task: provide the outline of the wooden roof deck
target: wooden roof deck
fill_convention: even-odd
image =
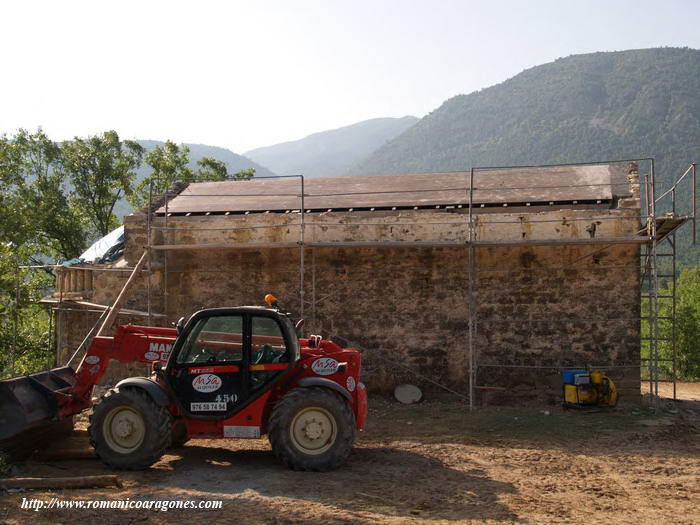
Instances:
[[[503,169],[474,172],[474,189],[470,191],[470,172],[465,172],[314,178],[304,179],[303,208],[307,210],[381,209],[446,206],[468,206],[471,192],[474,207],[513,205],[518,206],[540,203],[568,203],[583,206],[611,201],[616,196],[629,195],[625,165],[585,165]],[[300,210],[302,206],[301,178],[289,177],[285,178],[256,178],[245,181],[231,181],[192,183],[168,203],[167,211],[172,214],[233,213]],[[162,215],[166,210],[164,205],[156,211]]]

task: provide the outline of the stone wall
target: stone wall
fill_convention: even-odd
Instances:
[[[589,246],[565,247],[484,247],[477,251],[477,277],[475,286],[477,330],[475,340],[478,386],[528,387],[528,394],[559,395],[560,376],[553,370],[561,366],[633,366],[639,364],[639,292],[637,247],[619,246],[593,250]],[[468,387],[469,254],[465,247],[407,248],[324,248],[305,249],[305,332],[340,336],[367,349],[366,361],[373,373],[369,383],[372,388],[391,389],[400,380],[417,380],[385,359],[407,365],[419,373],[463,391]],[[265,293],[274,293],[290,312],[300,313],[299,249],[269,249],[237,252],[232,250],[169,253],[168,318],[173,319],[206,307],[245,304],[261,304]],[[610,368],[611,376],[622,381],[627,394],[638,392],[639,377],[637,368]]]

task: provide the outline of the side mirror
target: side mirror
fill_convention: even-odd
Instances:
[[[153,361],[150,366],[151,366],[151,373],[153,374],[157,374],[162,371],[162,366],[160,361]]]
[[[184,328],[185,321],[185,317],[183,315],[178,321],[176,325],[176,331],[178,336],[181,334]]]
[[[302,329],[304,325],[305,320],[304,319],[300,319],[295,323],[294,328],[295,326],[295,331],[297,338],[302,337]]]

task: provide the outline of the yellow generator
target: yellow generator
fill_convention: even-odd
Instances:
[[[617,405],[618,395],[614,382],[601,371],[573,370],[565,370],[562,372],[563,378],[563,395],[564,399],[563,406],[569,408],[613,407]]]

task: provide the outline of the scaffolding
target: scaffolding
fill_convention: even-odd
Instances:
[[[467,251],[467,265],[450,265],[443,270],[467,276],[468,329],[465,353],[468,371],[468,392],[464,393],[413,369],[409,372],[468,401],[470,409],[474,408],[476,389],[490,387],[478,384],[479,375],[492,368],[548,370],[577,367],[634,368],[644,372],[652,402],[659,400],[659,382],[672,381],[675,400],[677,373],[675,331],[676,230],[689,221],[692,225],[692,236],[695,243],[696,187],[696,165],[692,164],[684,174],[672,183],[668,190],[657,197],[653,158],[569,164],[504,167],[476,167],[468,170],[464,186],[448,189],[464,192],[464,203],[412,207],[414,211],[429,209],[446,212],[444,220],[409,223],[414,226],[445,225],[456,226],[462,234],[459,238],[430,240],[392,240],[324,241],[308,234],[309,229],[372,225],[381,228],[410,225],[394,215],[393,220],[331,223],[317,218],[325,210],[307,208],[307,199],[315,197],[354,197],[358,192],[336,192],[323,195],[307,193],[304,176],[258,177],[254,179],[295,179],[299,183],[296,191],[277,195],[297,199],[298,205],[283,211],[267,212],[288,214],[293,220],[280,225],[237,226],[195,229],[201,232],[214,230],[232,232],[236,231],[295,227],[298,232],[296,240],[204,243],[175,243],[172,238],[183,227],[173,226],[170,201],[180,194],[181,188],[167,191],[160,213],[154,206],[152,192],[146,212],[146,269],[142,272],[146,279],[147,303],[144,315],[150,321],[166,317],[169,311],[168,276],[178,272],[229,272],[233,270],[210,268],[193,269],[172,267],[168,253],[185,250],[253,250],[283,248],[298,250],[299,266],[297,271],[300,317],[309,316],[312,326],[317,326],[318,304],[324,299],[317,296],[317,249],[332,247],[360,248],[365,247],[408,248],[461,247]],[[479,267],[477,260],[480,249],[538,246],[577,246],[591,246],[589,257],[618,245],[638,246],[641,259],[640,265],[589,266],[577,264],[577,260],[564,267],[530,268],[530,272],[548,272],[574,269],[578,271],[637,271],[640,277],[641,301],[646,301],[646,315],[622,318],[592,317],[584,320],[600,323],[630,322],[644,324],[646,328],[639,327],[640,347],[648,347],[648,355],[629,362],[608,363],[571,363],[551,362],[536,364],[525,362],[485,362],[481,361],[477,341],[480,323],[488,322],[478,316],[479,277],[490,272],[521,272],[510,267]],[[513,239],[498,240],[480,238],[477,231],[485,225],[500,227],[518,220],[489,221],[483,204],[475,200],[475,192],[531,190],[548,192],[577,185],[492,186],[475,186],[475,176],[494,170],[514,170],[630,163],[649,164],[649,172],[638,180],[639,198],[644,204],[636,215],[627,214],[623,218],[638,220],[639,229],[635,233],[621,236],[595,236],[595,231],[589,238]],[[159,252],[162,260],[162,284],[160,302],[163,312],[154,312],[153,259]],[[685,215],[678,215],[676,198],[682,184],[690,184],[692,188],[691,211]],[[507,213],[516,209],[535,211],[535,203],[520,202],[515,205],[503,203],[499,210]],[[528,321],[534,323],[571,323],[582,319],[569,317],[557,318],[547,317]],[[602,213],[598,216],[570,220],[600,221],[619,220],[619,216],[610,216]],[[658,258],[668,258],[671,274],[659,274]],[[662,338],[660,322],[672,322],[672,338]],[[660,301],[671,300],[671,316],[660,316]],[[659,279],[669,279],[671,294],[660,294]],[[630,188],[635,182],[611,180],[606,186]],[[70,308],[59,293],[58,303],[51,309],[60,312]],[[563,202],[551,201],[536,209],[562,209]],[[442,189],[398,190],[417,195],[446,190]],[[588,203],[568,203],[574,208],[580,204],[606,209],[606,203],[599,201]],[[671,377],[662,377],[662,365],[670,362]],[[554,221],[531,218],[530,223]],[[397,206],[390,206],[381,211],[397,211]],[[661,350],[671,347],[670,358]],[[363,211],[375,212],[381,209],[373,207]],[[311,283],[306,283],[308,266]],[[310,298],[304,293],[310,284]],[[129,267],[115,271],[131,271]],[[103,267],[90,271],[105,271]],[[343,211],[356,211],[351,207]]]
[[[661,195],[657,198],[654,159],[646,158],[557,165],[562,166],[585,166],[609,164],[649,163],[649,171],[638,183],[644,189],[639,196],[644,202],[645,213],[624,217],[638,219],[639,231],[634,235],[565,239],[490,240],[477,238],[477,227],[485,224],[514,223],[518,221],[493,221],[477,220],[478,213],[485,206],[474,201],[475,192],[514,190],[552,191],[565,186],[514,186],[493,188],[475,185],[475,174],[496,170],[520,170],[524,168],[550,168],[554,165],[491,167],[476,167],[471,169],[463,187],[449,189],[463,191],[467,199],[462,205],[434,205],[435,210],[451,211],[450,220],[412,224],[427,224],[464,225],[467,234],[463,238],[451,240],[386,240],[328,241],[309,240],[307,233],[309,228],[347,227],[356,224],[348,221],[333,223],[308,220],[309,214],[335,210],[310,209],[305,202],[311,197],[352,197],[361,194],[353,191],[311,195],[305,191],[304,176],[264,177],[273,179],[294,178],[298,179],[298,191],[291,193],[277,193],[278,198],[293,197],[298,199],[298,205],[283,212],[297,218],[298,239],[294,240],[267,242],[176,243],[172,239],[173,233],[182,228],[168,224],[172,213],[168,203],[179,191],[167,196],[159,225],[156,211],[149,206],[147,233],[149,253],[163,252],[163,309],[168,312],[167,279],[168,273],[195,271],[229,271],[224,269],[201,269],[169,268],[168,252],[184,250],[255,250],[271,248],[299,249],[299,266],[298,271],[300,316],[304,317],[308,310],[312,326],[316,326],[317,312],[316,267],[316,249],[331,247],[403,247],[425,248],[457,246],[467,248],[467,267],[457,266],[446,270],[466,273],[468,277],[468,335],[466,352],[468,365],[468,392],[464,395],[473,409],[480,370],[491,368],[527,368],[547,370],[584,366],[602,366],[608,368],[638,368],[644,371],[653,401],[659,398],[659,382],[670,381],[675,386],[677,380],[675,338],[668,342],[672,348],[671,357],[664,357],[660,345],[666,338],[661,338],[659,321],[670,321],[666,317],[675,317],[676,230],[686,222],[692,221],[695,240],[695,201],[696,169],[694,164]],[[479,268],[477,262],[479,249],[487,247],[540,246],[561,246],[565,245],[592,246],[595,254],[616,245],[634,245],[640,247],[641,266],[588,267],[572,265],[566,268],[544,268],[539,271],[571,269],[597,271],[640,271],[642,299],[647,301],[647,315],[624,318],[593,317],[586,320],[602,323],[628,321],[646,324],[646,329],[640,328],[640,347],[648,346],[648,356],[641,357],[639,362],[609,363],[570,363],[565,366],[550,364],[540,366],[516,363],[497,363],[479,362],[476,339],[480,322],[478,314],[478,276],[487,272],[517,271],[510,268]],[[692,211],[686,215],[677,215],[676,194],[681,183],[690,181],[692,186]],[[672,268],[672,293],[667,297],[659,294],[659,279],[668,278],[667,274],[658,274],[658,257],[670,257]],[[197,227],[197,231],[216,230],[234,231],[282,227],[289,228],[290,223],[279,225],[235,226],[216,228]],[[398,220],[356,223],[365,226],[374,225],[386,228],[408,224]],[[672,316],[659,316],[659,300],[672,300]],[[311,297],[306,298],[307,252],[310,249]],[[668,362],[672,364],[672,377],[662,377],[660,364]],[[530,322],[572,322],[578,320],[570,318],[557,319],[547,318]],[[395,190],[417,195],[438,190]],[[162,243],[153,243],[153,230],[160,230]],[[630,181],[611,182],[606,185],[630,187]],[[148,290],[148,312],[152,311],[151,285],[149,281]],[[620,219],[602,215],[592,218],[600,221]],[[661,211],[660,205],[670,201],[670,211]],[[240,196],[236,194],[217,194],[216,197]],[[665,246],[671,247],[669,252],[658,251]],[[554,209],[562,203],[548,202]],[[215,195],[201,194],[196,197],[211,197]],[[395,211],[398,207],[380,208]],[[443,388],[455,392],[446,385],[440,384]],[[373,207],[363,211],[380,211]],[[531,203],[518,203],[529,208]],[[415,206],[414,210],[427,208]],[[229,215],[232,211],[218,214]],[[355,211],[351,206],[347,211]]]

